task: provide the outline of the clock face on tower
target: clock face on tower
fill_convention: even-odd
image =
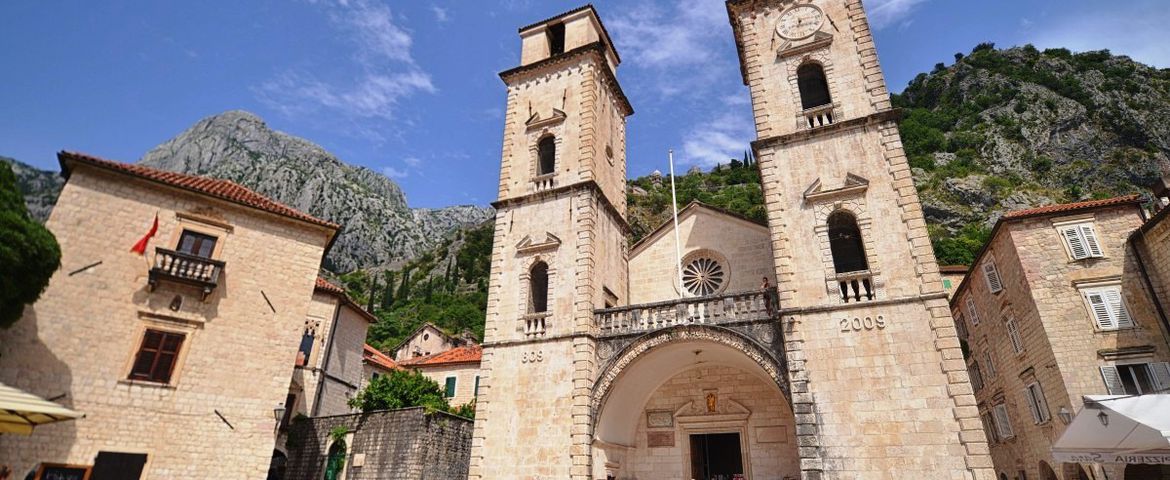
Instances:
[[[782,13],[776,27],[776,32],[782,37],[789,40],[797,40],[809,37],[820,29],[823,23],[825,16],[822,10],[816,6],[809,4],[794,6]]]

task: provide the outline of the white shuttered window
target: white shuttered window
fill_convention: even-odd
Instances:
[[[966,300],[967,314],[970,318],[972,325],[978,325],[980,319],[977,311],[975,305],[973,298],[969,297]]]
[[[1106,287],[1087,289],[1082,290],[1086,305],[1098,329],[1103,330],[1114,330],[1122,328],[1130,328],[1134,326],[1134,322],[1126,306],[1119,286]]]
[[[1166,362],[1108,365],[1099,367],[1107,392],[1112,395],[1141,395],[1155,393],[1170,393],[1170,363]]]
[[[997,373],[996,374],[996,370],[992,355],[990,350],[984,350],[985,363],[987,371],[988,377],[995,377]]]
[[[1003,286],[1001,278],[993,261],[988,261],[983,265],[984,279],[991,293],[997,293],[1003,290]]]
[[[992,411],[997,434],[999,438],[1004,439],[1010,438],[1014,436],[1014,433],[1012,429],[1005,404],[997,404]]]
[[[1069,253],[1073,260],[1077,260],[1094,257],[1103,257],[1103,252],[1096,237],[1094,229],[1091,224],[1080,224],[1061,227],[1060,231],[1065,242],[1069,249]]]
[[[1033,417],[1034,423],[1041,424],[1050,420],[1050,413],[1044,396],[1041,387],[1036,381],[1027,385],[1025,389],[1025,397],[1030,408]]]
[[[1019,354],[1024,352],[1024,346],[1015,320],[1009,317],[1005,323],[1006,328],[1015,353]]]

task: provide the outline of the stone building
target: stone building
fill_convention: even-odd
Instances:
[[[726,3],[746,85],[751,94],[757,139],[752,145],[761,175],[768,218],[765,226],[696,204],[683,209],[678,242],[662,229],[636,245],[628,246],[625,197],[626,117],[634,113],[614,74],[621,61],[596,11],[588,5],[521,28],[521,65],[500,74],[508,90],[479,399],[469,478],[751,478],[755,479],[936,478],[992,480],[994,473],[959,342],[896,125],[899,113],[891,106],[861,0],[767,1],[732,0]]]
[[[397,362],[403,362],[410,359],[433,355],[455,348],[475,343],[474,338],[471,334],[466,332],[458,336],[452,335],[429,322],[418,327],[397,346],[392,351],[393,359]]]
[[[479,390],[482,347],[476,344],[471,344],[423,357],[414,358],[398,363],[399,368],[415,370],[439,384],[450,405],[455,406],[465,405],[476,400]]]
[[[1082,396],[1094,394],[1146,394],[1170,388],[1170,347],[1164,306],[1165,294],[1151,295],[1148,280],[1165,281],[1145,272],[1160,272],[1170,254],[1170,242],[1135,244],[1131,238],[1156,239],[1170,234],[1164,212],[1146,223],[1140,197],[1131,196],[1007,212],[996,224],[990,238],[950,302],[956,325],[968,348],[967,364],[996,470],[1000,479],[1129,479],[1154,477],[1134,472],[1147,467],[1112,464],[1062,464],[1054,461],[1051,448],[1067,427],[1070,417],[1085,407]]]
[[[0,331],[0,381],[57,401],[86,415],[80,420],[39,427],[28,437],[0,436],[0,461],[22,474],[39,462],[94,465],[94,478],[264,478],[273,452],[279,408],[283,408],[306,318],[311,317],[315,282],[322,257],[335,238],[339,227],[272,201],[232,182],[169,172],[62,151],[58,156],[66,183],[46,225],[61,244],[62,265],[41,297],[11,329]],[[155,232],[143,256],[129,250],[148,230]]]
[[[947,293],[949,298],[953,296],[959,286],[968,273],[969,267],[965,265],[945,265],[940,267],[940,273],[942,277],[943,287]]]
[[[371,380],[379,376],[384,375],[401,368],[393,359],[369,344],[365,344],[363,351],[363,379],[359,386],[359,390],[365,386]]]

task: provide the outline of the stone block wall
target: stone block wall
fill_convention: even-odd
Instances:
[[[46,398],[59,397],[59,402],[87,415],[82,419],[40,427],[29,437],[0,436],[0,460],[22,474],[39,461],[90,465],[99,451],[147,454],[146,478],[264,478],[275,441],[273,409],[284,402],[319,265],[328,239],[327,229],[77,164],[47,223],[62,247],[62,266],[40,299],[12,328],[0,332],[0,381]],[[146,288],[154,247],[174,248],[184,227],[219,233],[216,257],[227,262],[218,285],[205,301],[194,287],[163,281],[151,292]],[[147,327],[186,335],[169,384],[127,380],[134,357]],[[159,227],[145,258],[128,251],[150,226],[157,212]]]
[[[346,465],[342,480],[448,480],[467,478],[473,421],[441,412],[427,413],[423,407],[405,409],[312,418],[299,420],[290,429],[286,446],[289,457],[285,480],[319,480],[323,476],[327,453],[333,441],[331,433],[338,429],[346,429],[345,439],[347,448]]]

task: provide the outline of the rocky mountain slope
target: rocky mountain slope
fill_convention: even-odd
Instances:
[[[491,208],[467,205],[435,209],[410,209],[401,188],[386,176],[367,168],[348,165],[310,141],[271,129],[256,115],[243,111],[230,111],[203,119],[190,128],[145,154],[139,163],[156,168],[232,180],[295,208],[343,225],[342,232],[325,261],[326,269],[339,273],[364,268],[384,268],[398,265],[429,250],[459,229],[480,224],[494,215]],[[46,219],[63,182],[56,172],[42,171],[15,161],[14,167],[31,212],[41,220]]]
[[[203,119],[187,130],[146,153],[139,163],[157,168],[232,180],[295,208],[344,225],[342,233],[326,260],[326,268],[335,272],[347,272],[358,268],[395,264],[422,253],[459,228],[481,223],[491,215],[491,209],[473,206],[461,206],[439,209],[410,209],[399,186],[382,174],[367,168],[348,165],[312,142],[271,129],[256,115],[243,111],[230,111]]]
[[[1064,202],[1129,193],[1141,193],[1170,162],[1170,70],[1161,70],[1101,51],[1074,54],[1064,49],[1038,50],[1030,45],[997,51],[992,44],[980,44],[968,55],[957,54],[953,66],[938,64],[932,72],[921,74],[893,101],[906,112],[900,130],[933,236],[937,256],[946,263],[969,261],[971,251],[982,243],[988,228],[1003,212],[1043,204]]]
[[[25,203],[31,216],[42,223],[48,219],[49,214],[64,183],[64,179],[56,172],[41,170],[11,158],[0,156],[0,161],[10,164],[16,176],[18,188],[24,196]]]

